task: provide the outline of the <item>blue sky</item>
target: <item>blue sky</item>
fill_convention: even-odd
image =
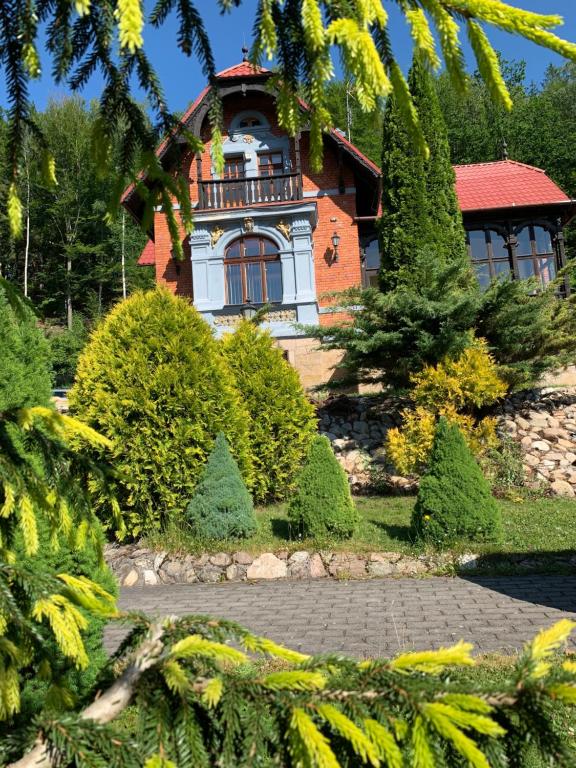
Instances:
[[[145,46],[162,82],[169,105],[174,110],[183,110],[204,86],[204,80],[198,64],[182,55],[175,45],[176,23],[174,17],[168,19],[161,31],[145,28]],[[208,31],[212,41],[218,69],[223,69],[241,60],[241,50],[244,40],[250,42],[256,0],[243,0],[241,7],[224,16],[219,14],[215,0],[197,0],[197,5],[203,13]],[[527,63],[527,76],[529,81],[539,82],[549,64],[561,64],[562,58],[529,42],[488,28],[489,36],[496,48],[504,53],[507,59],[524,59]],[[526,9],[548,13],[558,13],[565,17],[565,25],[557,29],[560,36],[576,42],[576,0],[515,0],[514,4]],[[390,12],[390,27],[396,55],[404,70],[410,65],[411,45],[405,22],[398,13],[394,3],[384,3]],[[50,98],[60,96],[67,92],[64,86],[57,86],[49,76],[50,61],[43,59],[43,78],[33,84],[31,90],[32,99],[41,110]],[[87,99],[99,96],[100,80],[95,76],[83,93]],[[3,76],[0,85],[0,105],[6,105]],[[474,65],[468,49],[466,53],[469,67]],[[146,0],[147,9],[152,6],[151,0]]]

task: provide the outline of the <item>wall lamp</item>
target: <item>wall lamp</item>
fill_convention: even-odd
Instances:
[[[331,240],[333,247],[333,253],[332,257],[331,262],[334,263],[338,262],[339,257],[338,248],[340,241],[340,237],[335,230],[332,236]]]
[[[247,296],[245,304],[242,305],[241,310],[242,317],[250,322],[254,317],[256,315],[257,309],[251,302],[249,296]]]

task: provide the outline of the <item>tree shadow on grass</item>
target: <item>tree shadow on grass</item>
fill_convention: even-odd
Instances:
[[[289,520],[282,518],[271,518],[270,523],[273,535],[284,540],[289,541],[295,538],[295,532]]]
[[[385,523],[379,520],[370,520],[369,522],[374,526],[382,530],[392,539],[411,544],[414,544],[414,538],[412,534],[411,527],[409,524],[402,525]]]

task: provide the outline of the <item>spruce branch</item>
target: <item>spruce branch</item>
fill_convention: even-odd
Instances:
[[[151,624],[145,639],[136,650],[129,664],[122,674],[111,686],[80,713],[80,718],[102,724],[108,723],[115,719],[132,701],[137,686],[144,673],[156,665],[165,649],[165,636],[173,620],[169,618]],[[58,764],[58,756],[52,752],[49,745],[39,736],[33,749],[16,762],[10,764],[8,768],[39,768]]]

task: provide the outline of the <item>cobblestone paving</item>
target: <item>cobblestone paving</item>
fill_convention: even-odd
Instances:
[[[401,650],[437,647],[463,638],[474,643],[477,652],[512,652],[518,649],[539,630],[564,617],[576,619],[576,576],[542,576],[406,579],[378,579],[366,581],[293,581],[149,586],[122,590],[120,604],[121,608],[143,610],[153,615],[199,613],[236,620],[252,630],[304,652],[315,653],[334,651],[361,658],[393,655]],[[109,650],[115,648],[125,630],[110,627],[105,640]]]

